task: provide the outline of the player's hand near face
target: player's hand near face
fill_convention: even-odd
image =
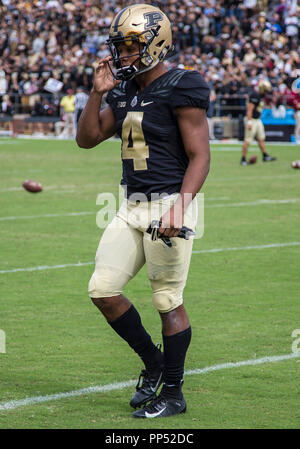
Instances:
[[[122,81],[114,79],[109,67],[109,62],[112,58],[109,56],[99,61],[94,73],[93,86],[93,91],[103,95],[105,93],[111,90],[117,86]]]
[[[80,117],[77,128],[76,141],[78,145],[83,148],[92,148],[94,147],[103,141],[113,136],[116,132],[114,115],[112,110],[109,106],[100,111],[103,94],[111,90],[121,82],[118,80],[114,80],[108,64],[111,57],[107,57],[99,61],[94,73],[93,87],[86,105]]]

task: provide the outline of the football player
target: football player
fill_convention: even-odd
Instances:
[[[182,296],[189,269],[193,240],[178,237],[185,227],[195,231],[196,217],[193,213],[197,193],[203,185],[209,170],[210,158],[208,129],[206,111],[209,105],[209,88],[198,72],[179,69],[167,70],[164,59],[172,47],[171,25],[166,15],[155,6],[140,4],[126,7],[117,14],[111,24],[108,43],[112,55],[100,61],[95,71],[93,87],[86,106],[80,117],[76,140],[81,148],[92,148],[117,133],[122,141],[122,155],[123,175],[121,183],[124,187],[126,196],[118,212],[103,234],[96,255],[95,270],[89,282],[89,295],[111,327],[138,354],[145,366],[141,373],[136,390],[130,402],[133,408],[140,408],[133,413],[134,418],[164,417],[185,412],[186,404],[182,390],[185,357],[191,340],[191,327]],[[163,352],[154,343],[142,324],[139,313],[129,299],[123,295],[123,288],[135,275],[145,263],[153,294],[152,303],[160,314],[162,325]],[[106,92],[108,107],[100,110],[102,97]],[[163,381],[159,396],[155,395]],[[151,228],[153,217],[156,224]]]
[[[271,91],[271,83],[267,80],[261,79],[252,92],[250,93],[247,105],[247,114],[244,119],[245,135],[242,150],[241,165],[247,165],[248,163],[246,159],[248,148],[253,139],[256,138],[262,153],[262,160],[265,162],[273,161],[277,159],[269,155],[266,150],[265,143],[265,132],[263,123],[260,118],[261,114],[264,104],[264,98],[267,93]]]

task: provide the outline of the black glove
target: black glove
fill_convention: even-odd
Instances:
[[[151,234],[151,237],[152,241],[156,240],[160,237],[168,247],[172,247],[172,244],[170,238],[165,236],[161,235],[158,231],[161,225],[161,221],[155,220],[153,220],[150,225],[146,231],[147,233]],[[189,240],[190,236],[196,235],[195,234],[195,232],[191,229],[187,227],[183,226],[176,237],[183,238],[187,240]]]

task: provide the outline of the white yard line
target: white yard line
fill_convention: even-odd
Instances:
[[[255,201],[250,202],[230,203],[211,204],[205,205],[205,208],[235,207],[256,206],[266,205],[283,204],[292,204],[300,202],[300,198],[291,198],[293,199],[270,200],[266,199],[262,199]],[[0,221],[9,221],[21,219],[51,218],[56,217],[80,216],[87,215],[95,215],[97,212],[87,211],[77,212],[55,214],[34,215],[28,216],[12,216],[0,217]],[[227,197],[220,197],[224,200],[230,199]],[[217,200],[217,198],[212,198],[209,200]]]
[[[192,254],[218,253],[219,252],[229,251],[265,249],[286,247],[293,246],[300,246],[300,242],[295,242],[277,243],[262,245],[251,246],[239,247],[219,248],[199,250],[194,250]],[[86,266],[94,264],[94,261],[90,261],[82,263],[80,262],[76,263],[64,264],[48,266],[49,265],[42,266],[19,268],[12,269],[6,270],[0,270],[0,274],[13,273],[19,272],[34,271],[40,271],[52,269],[57,269],[73,267],[77,267]]]
[[[48,395],[40,396],[33,396],[18,400],[12,400],[0,403],[0,411],[7,411],[16,409],[22,407],[52,401],[73,397],[79,397],[79,396],[97,393],[106,393],[115,390],[121,390],[136,385],[136,379],[127,381],[109,384],[101,386],[93,386],[76,390]],[[290,354],[277,356],[267,356],[257,359],[251,359],[232,363],[232,362],[210,366],[186,371],[184,375],[198,375],[225,369],[238,368],[245,366],[252,366],[267,363],[271,363],[294,359],[300,357],[300,353],[294,353]]]
[[[291,199],[272,200],[266,199],[262,199],[255,201],[249,202],[229,203],[224,203],[208,205],[205,205],[205,208],[209,208],[228,207],[238,207],[253,206],[266,205],[283,204],[287,204],[296,203],[300,202],[300,198],[293,198]]]
[[[277,248],[293,246],[300,246],[300,242],[295,241],[297,242],[276,243],[272,244],[259,245],[251,246],[239,247],[219,248],[211,249],[199,250],[195,250],[194,249],[193,254],[214,253],[228,251],[250,250],[262,249]]]
[[[94,261],[90,261],[92,262],[88,262],[80,263],[82,262],[68,264],[64,264],[48,266],[49,265],[32,267],[22,268],[17,268],[9,270],[0,270],[0,274],[11,273],[21,272],[40,271],[52,269],[57,269],[73,267],[78,267],[91,265],[95,263]]]
[[[0,190],[1,194],[3,192],[7,193],[6,192],[16,191],[20,191],[25,190],[21,187],[10,187],[8,188],[1,188]]]
[[[60,217],[79,216],[90,215],[94,215],[97,213],[93,211],[86,211],[84,212],[76,212],[57,214],[46,214],[42,215],[22,216],[16,216],[0,217],[0,221],[8,221],[22,219],[27,219],[46,218]]]
[[[234,148],[231,146],[220,146],[216,147],[213,145],[217,145],[216,143],[212,142],[211,143],[210,151],[213,152],[237,152],[241,153],[241,149],[240,147],[236,147]],[[253,148],[249,148],[249,151],[258,153],[257,148],[251,147]]]
[[[48,191],[52,191],[56,189],[59,190],[61,190],[73,188],[79,187],[75,185],[54,185],[52,186],[47,186],[46,190]],[[13,186],[15,187],[2,188],[1,187],[0,192],[21,191],[25,192],[24,191],[24,188],[21,186]]]
[[[230,199],[230,197],[211,197],[207,196],[204,194],[205,201],[226,201]]]
[[[276,177],[273,176],[275,175],[268,175],[256,177],[252,176],[248,176],[245,174],[244,176],[227,177],[221,178],[221,177],[216,178],[211,181],[214,185],[214,183],[232,181],[241,181],[244,183],[245,181],[249,181],[253,182],[256,181],[267,180],[269,179],[273,181],[273,182],[278,180],[279,179],[296,179],[296,175],[295,178],[292,178],[291,175],[286,174],[280,175],[276,175]],[[293,173],[297,173],[296,169],[295,171],[294,169]]]
[[[95,184],[84,184],[84,186],[76,185],[47,185],[44,189],[45,192],[49,192],[49,191],[53,192],[60,191],[64,192],[67,189],[76,189],[80,191],[82,190],[86,190],[87,188],[91,188],[95,190],[95,192],[101,187],[116,187],[116,185],[114,184],[110,184],[99,183]],[[0,188],[0,193],[5,193],[9,192],[20,191],[24,192],[24,188],[21,186],[12,186],[14,187]],[[222,200],[222,197],[220,197],[220,200]]]

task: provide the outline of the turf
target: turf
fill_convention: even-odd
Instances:
[[[88,298],[87,284],[94,266],[90,265],[63,268],[0,273],[0,328],[6,332],[6,353],[0,353],[0,405],[4,402],[137,379],[141,364],[133,352],[114,334]],[[102,192],[117,194],[121,171],[119,142],[110,141],[93,150],[81,150],[71,141],[56,141],[1,139],[0,144],[0,205],[1,271],[32,267],[92,262],[102,231],[96,225],[97,195]],[[299,289],[300,245],[278,247],[193,253],[189,277],[184,295],[186,307],[191,319],[193,337],[186,361],[186,371],[226,363],[292,353],[292,330],[300,328],[299,313]],[[134,387],[50,401],[0,412],[0,428],[68,428],[129,429],[152,428],[160,429],[247,428],[297,428],[299,424],[299,358],[272,363],[239,367],[185,376],[184,393],[189,407],[186,414],[165,419],[149,420],[133,420],[129,403]],[[205,232],[202,239],[195,240],[194,251],[214,249],[259,246],[300,241],[299,219],[300,213],[300,170],[291,169],[291,161],[300,158],[300,147],[268,145],[268,151],[279,159],[272,163],[262,163],[260,156],[256,165],[243,167],[239,165],[239,146],[212,145],[211,170],[203,189],[205,196]],[[151,303],[150,287],[144,268],[126,288],[125,293],[140,311],[145,326],[156,342],[161,341],[160,320]],[[38,180],[45,187],[42,193],[30,194],[19,187],[28,178]],[[66,215],[80,212],[91,213],[84,215]],[[262,199],[275,202],[259,204]]]

